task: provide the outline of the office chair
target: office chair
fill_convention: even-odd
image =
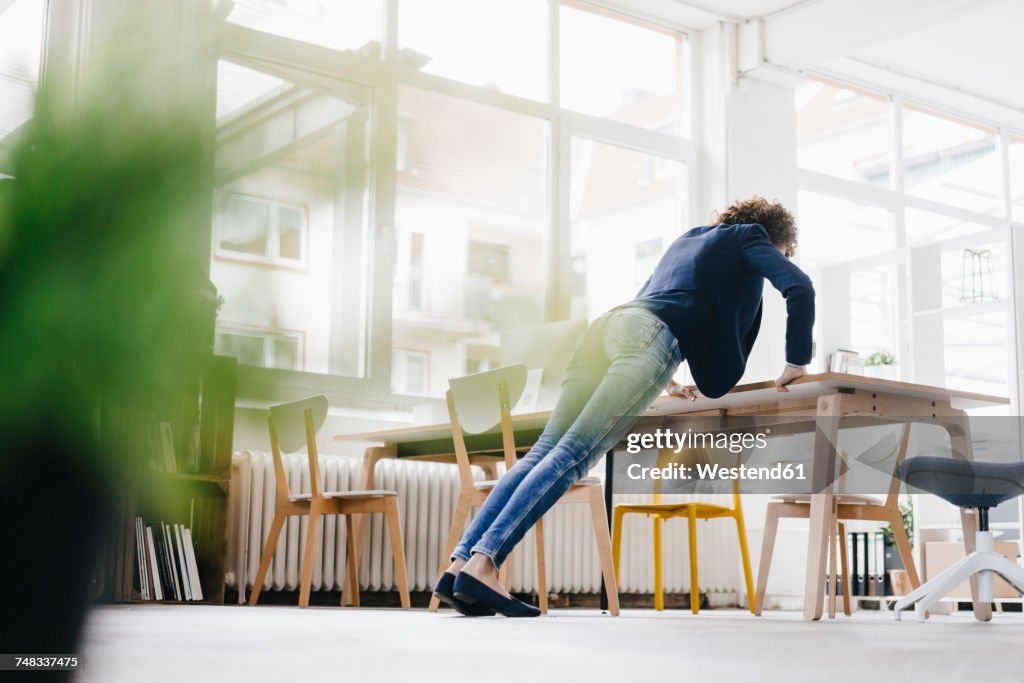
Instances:
[[[1024,593],[1024,569],[994,550],[994,539],[988,523],[988,510],[1003,502],[1024,494],[1024,463],[1001,464],[922,456],[907,460],[897,469],[898,477],[909,485],[933,494],[961,508],[977,509],[978,527],[976,534],[976,550],[897,602],[894,609],[895,618],[899,621],[902,611],[914,605],[917,621],[924,621],[928,609],[955,588],[976,574],[978,578],[977,599],[984,604],[993,600],[993,573],[997,573],[1020,592]]]

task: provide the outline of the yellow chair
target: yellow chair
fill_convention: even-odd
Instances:
[[[733,504],[732,508],[704,502],[662,503],[661,482],[657,479],[654,484],[654,504],[625,504],[616,506],[613,513],[612,551],[616,577],[620,582],[620,561],[623,517],[627,514],[644,514],[649,517],[653,516],[655,600],[655,610],[664,610],[662,540],[662,526],[664,521],[678,517],[687,518],[689,527],[690,595],[691,613],[699,614],[698,566],[697,561],[697,519],[733,518],[736,522],[747,594],[748,606],[752,613],[754,609],[754,589],[738,480],[733,480],[732,490]],[[661,450],[658,455],[657,467],[662,468],[673,462],[695,461],[702,456],[707,460],[707,453],[704,448],[682,449],[678,455],[671,450]]]

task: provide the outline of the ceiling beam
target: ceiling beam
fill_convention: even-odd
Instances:
[[[712,0],[585,0],[585,4],[601,7],[675,30],[702,29],[722,21],[736,23],[742,22],[745,18],[715,8]]]
[[[861,0],[852,3],[848,0],[821,0],[817,2],[799,4],[790,11],[782,11],[761,21],[763,60],[769,64],[791,68],[800,68],[818,65],[829,59],[847,56],[860,47],[884,41],[930,25],[949,21],[957,17],[1005,1],[1000,0]]]

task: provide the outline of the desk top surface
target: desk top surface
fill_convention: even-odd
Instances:
[[[1008,398],[903,382],[838,373],[819,373],[804,376],[788,386],[790,392],[777,392],[772,381],[768,381],[739,385],[723,397],[713,399],[701,396],[695,401],[664,395],[657,398],[644,415],[680,415],[709,410],[729,409],[768,403],[788,403],[811,399],[843,389],[848,390],[874,391],[891,395],[931,399],[949,400],[954,408],[965,409],[997,406],[1010,404]],[[375,441],[391,443],[402,443],[450,437],[450,423],[402,427],[379,431],[336,435],[333,439],[341,441]],[[513,422],[517,429],[542,428],[550,415],[550,410],[513,415]]]

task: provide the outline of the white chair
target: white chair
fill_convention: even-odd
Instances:
[[[327,398],[323,395],[271,407],[268,421],[276,482],[276,501],[274,518],[266,540],[258,571],[253,584],[249,605],[256,605],[286,517],[300,515],[309,517],[300,584],[299,607],[308,606],[316,544],[321,516],[333,514],[345,515],[347,535],[347,558],[346,587],[355,606],[359,605],[358,565],[353,531],[352,514],[384,512],[388,528],[402,607],[408,609],[410,605],[405,558],[397,506],[397,492],[384,490],[325,492],[319,468],[316,434],[326,418],[328,406]],[[294,494],[290,492],[282,460],[282,448],[288,452],[297,451],[303,445],[307,445],[311,494]]]

